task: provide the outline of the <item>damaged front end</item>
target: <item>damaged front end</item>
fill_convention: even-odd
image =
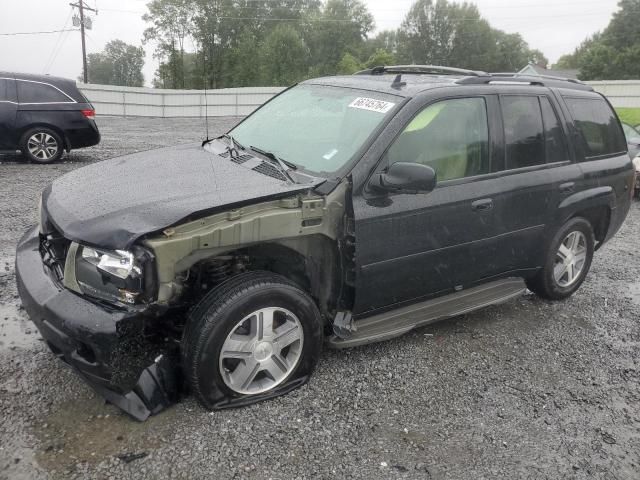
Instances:
[[[54,238],[41,237],[36,226],[25,233],[18,245],[16,255],[16,272],[18,288],[24,307],[51,350],[84,378],[99,394],[140,421],[174,403],[178,398],[180,381],[178,344],[163,326],[160,312],[154,307],[110,304],[95,297],[91,300],[63,286],[64,278],[63,258],[70,253]]]
[[[253,270],[266,270],[285,276],[303,288],[316,300],[324,319],[332,318],[339,292],[349,290],[341,286],[336,239],[343,224],[345,184],[325,197],[309,193],[272,199],[197,217],[153,233],[144,234],[136,243],[99,247],[82,240],[72,240],[53,222],[45,205],[40,206],[40,225],[29,230],[19,242],[16,254],[16,273],[19,292],[25,309],[54,353],[83,377],[97,393],[141,422],[175,403],[184,390],[180,348],[188,312],[204,295],[238,275]],[[212,402],[214,409],[240,407],[287,393],[308,381],[311,371],[300,367],[295,375],[275,389],[261,394],[238,396],[221,393]]]

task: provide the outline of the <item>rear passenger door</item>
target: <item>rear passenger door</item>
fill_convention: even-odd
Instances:
[[[496,226],[500,236],[498,243],[500,251],[501,272],[526,272],[542,265],[548,235],[555,227],[557,205],[577,188],[576,183],[581,176],[581,171],[572,161],[562,117],[554,98],[545,92],[545,94],[509,94],[500,96],[504,136],[504,170],[502,176],[502,190],[496,213]]]
[[[574,135],[578,165],[582,173],[580,180],[576,183],[576,190],[582,192],[585,198],[590,198],[594,205],[602,205],[603,201],[594,197],[594,195],[606,195],[611,206],[628,205],[630,160],[625,136],[615,112],[605,99],[592,93],[586,94],[579,92],[567,92],[564,101],[574,125]],[[583,203],[582,208],[590,205]],[[567,209],[573,208],[569,205]]]
[[[15,88],[15,81],[10,78],[0,78],[0,149],[16,149],[15,126],[16,114],[17,106]]]

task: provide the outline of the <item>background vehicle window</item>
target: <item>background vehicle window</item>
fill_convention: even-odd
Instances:
[[[567,160],[569,158],[562,128],[554,110],[553,109],[549,100],[547,97],[540,97],[540,104],[542,112],[544,128],[544,135],[546,150],[546,159],[547,163],[553,163]]]
[[[427,107],[414,118],[392,145],[386,155],[389,165],[398,162],[419,163],[430,166],[436,171],[438,180],[442,181],[489,173],[489,142],[486,104],[483,98],[465,98],[440,101]]]
[[[60,91],[49,85],[44,84],[17,80],[17,90],[19,103],[39,103],[62,102],[72,102],[69,98]]]
[[[545,149],[543,124],[538,97],[528,96],[502,96],[501,103],[504,123],[506,150],[506,169],[514,169],[538,165],[545,163]]]
[[[616,116],[606,102],[602,99],[589,99],[567,98],[566,101],[577,127],[586,158],[623,153],[627,151],[626,142],[622,133]]]
[[[0,79],[0,101],[5,101],[9,100],[8,95],[7,88],[8,90],[8,81],[5,79]]]
[[[623,123],[622,125],[623,129],[626,139],[627,143],[640,143],[640,131],[637,130],[630,126],[630,125]]]

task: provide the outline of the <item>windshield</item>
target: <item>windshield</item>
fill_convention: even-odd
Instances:
[[[393,113],[402,98],[375,92],[325,86],[299,85],[285,92],[268,103],[231,131],[233,138],[246,147],[253,146],[272,153],[284,160],[309,171],[325,175],[335,172],[348,163],[381,123]]]
[[[640,143],[640,132],[639,132],[632,127],[626,124],[622,124],[624,132],[626,137],[627,143]]]

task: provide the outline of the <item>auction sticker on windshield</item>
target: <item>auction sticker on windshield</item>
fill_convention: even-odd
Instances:
[[[349,106],[350,108],[354,108],[372,111],[382,113],[386,113],[392,109],[395,105],[395,103],[363,97],[357,97]]]

